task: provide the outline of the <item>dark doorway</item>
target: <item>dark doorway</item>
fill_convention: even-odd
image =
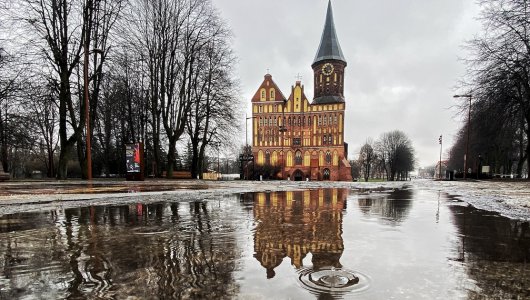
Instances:
[[[300,170],[296,170],[293,175],[294,179],[294,181],[302,181],[304,179],[304,175]]]

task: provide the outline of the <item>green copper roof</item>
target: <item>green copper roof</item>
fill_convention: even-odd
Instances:
[[[333,14],[331,5],[331,1],[329,1],[328,4],[327,14],[323,33],[322,34],[320,45],[315,58],[313,64],[325,60],[337,60],[342,61],[346,64],[346,61],[343,54],[336,34],[335,27],[333,19]]]

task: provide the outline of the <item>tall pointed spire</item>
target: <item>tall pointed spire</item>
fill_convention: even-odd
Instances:
[[[331,3],[331,0],[328,3],[327,15],[326,17],[325,24],[321,39],[320,45],[313,63],[313,65],[320,61],[333,59],[334,60],[338,60],[346,63],[346,61],[343,54],[336,34]]]

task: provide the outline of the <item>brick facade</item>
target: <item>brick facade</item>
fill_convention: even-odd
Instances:
[[[273,80],[271,74],[266,74],[262,83],[252,98],[252,134],[253,138],[252,151],[257,165],[267,165],[279,167],[277,178],[296,180],[319,180],[352,181],[351,168],[347,159],[347,145],[344,141],[345,108],[346,104],[343,94],[344,90],[344,79],[346,63],[336,37],[331,10],[331,5],[329,5],[322,41],[312,66],[314,75],[314,100],[310,103],[304,92],[304,87],[299,80],[292,86],[290,95],[287,99]]]

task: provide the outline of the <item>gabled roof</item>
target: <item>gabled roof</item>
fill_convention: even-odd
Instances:
[[[273,101],[285,101],[286,99],[285,97],[274,81],[272,79],[272,75],[268,74],[264,75],[264,80],[252,98],[251,102],[257,102],[261,101],[261,90],[264,89],[266,90],[266,100],[264,101],[271,101],[270,96],[270,88],[274,89],[275,93],[274,100],[271,100]]]
[[[305,94],[304,90],[304,86],[301,83],[301,81],[296,81],[295,85],[293,87],[292,85],[291,93],[288,99],[288,101],[295,101],[295,88],[298,87],[301,89],[301,97],[299,100],[302,102],[306,101],[309,105],[309,101]]]
[[[336,34],[331,3],[329,0],[325,24],[320,43],[319,48],[316,55],[314,60],[313,65],[321,61],[328,60],[338,60],[346,63],[346,61],[343,54]]]

